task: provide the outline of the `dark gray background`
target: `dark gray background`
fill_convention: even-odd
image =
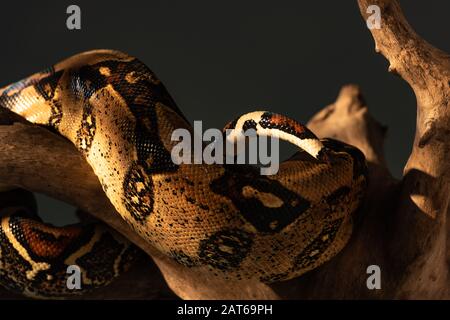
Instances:
[[[305,122],[317,111],[334,100],[340,87],[348,82],[360,84],[373,116],[389,127],[386,145],[387,162],[394,175],[400,176],[410,150],[415,127],[415,99],[412,91],[403,80],[387,72],[387,60],[374,52],[374,42],[360,15],[356,1],[166,1],[146,1],[32,1],[7,1],[1,3],[0,20],[2,43],[0,53],[0,86],[8,84],[80,51],[98,48],[109,48],[121,50],[136,56],[149,65],[163,81],[189,120],[204,120],[204,128],[213,127],[219,128],[239,114],[261,108],[285,114]],[[449,29],[450,1],[418,1],[401,1],[405,14],[418,33],[438,48],[450,52]],[[56,223],[72,208],[39,195],[40,209]],[[66,7],[74,2],[82,9],[82,31],[69,31],[66,27]]]

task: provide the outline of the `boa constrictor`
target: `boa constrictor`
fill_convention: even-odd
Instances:
[[[174,164],[170,152],[177,142],[170,140],[174,129],[184,128],[192,132],[192,128],[154,73],[138,59],[117,51],[97,50],[82,53],[67,59],[50,68],[0,90],[0,106],[15,112],[33,123],[49,126],[71,141],[85,157],[99,179],[107,196],[118,212],[140,236],[164,253],[183,265],[231,279],[257,279],[268,283],[293,278],[319,266],[337,254],[347,243],[352,231],[352,215],[361,204],[366,184],[366,163],[363,154],[354,147],[332,139],[319,139],[303,125],[284,116],[267,112],[247,113],[225,127],[240,132],[252,127],[258,135],[275,136],[301,147],[293,157],[281,163],[278,174],[263,177],[255,167],[249,165],[211,164]],[[2,216],[0,231],[0,284],[30,296],[52,297],[74,293],[66,287],[66,266],[73,264],[81,268],[84,288],[96,287],[107,283],[133,261],[134,248],[118,235],[100,226],[89,227],[77,225],[57,228],[17,212]]]

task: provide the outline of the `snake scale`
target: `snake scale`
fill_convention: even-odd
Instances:
[[[299,152],[281,163],[278,174],[263,176],[255,166],[226,164],[174,164],[170,153],[176,142],[171,139],[172,132],[178,128],[193,129],[155,74],[139,60],[124,53],[110,50],[94,50],[75,55],[45,70],[0,90],[0,107],[7,108],[33,123],[50,127],[71,141],[84,156],[99,179],[105,193],[119,214],[146,241],[182,265],[229,279],[256,279],[268,283],[290,279],[317,267],[337,254],[346,244],[352,232],[353,215],[362,202],[367,184],[367,169],[364,156],[357,148],[333,139],[319,139],[303,125],[285,116],[263,111],[244,114],[225,127],[239,133],[252,127],[258,135],[275,136],[299,146]],[[47,224],[21,210],[3,211],[0,229],[0,284],[10,289],[32,297],[56,297],[79,293],[66,287],[66,267],[73,264],[78,265],[82,272],[83,290],[107,284],[133,263],[138,250],[118,234],[101,225],[76,225],[57,227]]]

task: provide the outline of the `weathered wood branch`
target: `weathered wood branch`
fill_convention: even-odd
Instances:
[[[315,115],[308,125],[319,136],[333,137],[355,145],[363,151],[369,163],[369,185],[367,197],[358,215],[352,239],[340,254],[319,268],[296,279],[269,286],[256,282],[237,282],[221,280],[205,272],[180,266],[164,256],[139,238],[119,217],[103,193],[97,179],[90,168],[70,143],[44,129],[23,122],[17,123],[17,118],[0,109],[0,181],[4,184],[44,193],[72,204],[109,224],[143,249],[152,257],[170,288],[180,297],[190,299],[219,299],[338,298],[449,298],[450,226],[448,221],[449,175],[449,82],[450,66],[449,57],[422,40],[406,22],[397,1],[371,1],[359,0],[362,16],[367,19],[366,6],[375,4],[381,8],[382,29],[371,29],[377,48],[391,63],[390,71],[397,73],[409,83],[417,97],[417,125],[415,142],[401,181],[394,180],[386,167],[383,151],[385,128],[372,118],[358,88],[352,85],[344,87],[335,102]],[[369,290],[366,285],[368,265],[379,265],[382,272],[382,290]],[[136,272],[128,281],[140,281],[136,274],[146,277],[156,269],[149,264],[149,272]],[[144,285],[141,297],[152,297]],[[91,295],[91,297],[109,297],[106,292]]]
[[[396,297],[425,296],[431,292],[443,292],[450,287],[450,280],[448,274],[450,253],[448,244],[450,227],[448,217],[450,162],[450,59],[449,55],[435,48],[416,34],[403,15],[398,1],[380,0],[375,1],[360,0],[359,5],[363,17],[367,18],[367,5],[378,5],[381,10],[381,28],[371,30],[375,43],[376,51],[384,55],[390,63],[389,71],[399,74],[413,88],[417,101],[417,118],[415,139],[409,159],[404,169],[400,193],[396,202],[397,207],[393,213],[391,225],[392,231],[388,254],[392,257],[395,271],[402,274],[397,285]]]

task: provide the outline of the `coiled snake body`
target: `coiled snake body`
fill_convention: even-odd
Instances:
[[[175,164],[171,158],[171,150],[177,142],[171,140],[172,131],[179,128],[192,129],[162,84],[148,68],[137,59],[116,51],[96,50],[76,55],[57,64],[53,67],[0,90],[0,106],[9,109],[34,123],[52,127],[72,142],[83,154],[99,179],[107,196],[121,216],[148,242],[183,265],[232,279],[258,279],[267,283],[293,278],[324,263],[338,253],[348,241],[352,230],[352,215],[360,205],[366,187],[366,164],[363,154],[356,148],[332,139],[318,139],[304,126],[289,118],[268,112],[255,112],[243,115],[226,126],[236,132],[252,128],[260,135],[276,136],[295,144],[301,148],[297,154],[281,163],[278,174],[265,177],[251,165]],[[67,265],[78,265],[82,270],[83,288],[89,289],[109,282],[132,262],[136,249],[114,232],[100,226],[81,227],[77,225],[60,228],[50,226],[16,212],[3,217],[0,228],[0,284],[31,296],[52,297],[79,292],[66,289]]]

